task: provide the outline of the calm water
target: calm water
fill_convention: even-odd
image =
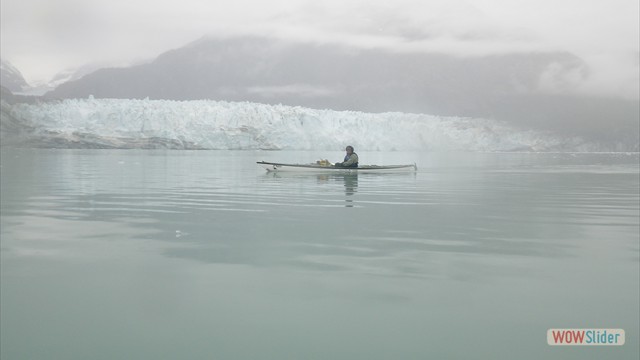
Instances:
[[[359,153],[364,163],[418,163],[418,174],[302,175],[283,176],[264,173],[254,162],[262,160],[308,162],[323,158],[340,160],[342,152],[35,150],[2,149],[1,176],[1,359],[593,359],[638,359],[639,315],[639,154],[455,154]],[[627,344],[616,347],[551,347],[546,344],[547,328],[625,328]]]

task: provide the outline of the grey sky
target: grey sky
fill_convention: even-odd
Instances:
[[[60,70],[90,63],[127,64],[152,58],[169,49],[179,47],[204,35],[232,36],[257,34],[302,41],[344,43],[359,47],[379,47],[395,51],[423,51],[447,53],[459,56],[479,56],[498,53],[540,51],[569,51],[583,58],[592,70],[588,79],[568,74],[555,74],[553,67],[542,79],[541,87],[549,92],[566,91],[566,84],[575,81],[571,91],[638,99],[640,50],[639,5],[638,0],[434,0],[428,1],[406,0],[382,1],[331,0],[317,1],[273,0],[268,1],[246,0],[183,0],[179,1],[101,0],[1,0],[1,45],[2,57],[12,62],[30,82],[48,80]]]

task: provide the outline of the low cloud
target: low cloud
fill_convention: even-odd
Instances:
[[[249,94],[256,94],[266,98],[271,97],[277,97],[290,95],[294,95],[313,98],[334,96],[340,92],[338,90],[326,87],[322,87],[305,84],[286,84],[288,85],[274,86],[256,86],[248,87],[245,91]]]
[[[585,70],[551,67],[540,81],[540,91],[586,93],[628,98],[639,98],[638,52],[640,39],[639,2],[627,0],[540,0],[535,2],[520,0],[433,0],[428,2],[416,0],[381,1],[332,0],[322,1],[275,0],[267,2],[251,0],[221,0],[214,3],[198,0],[184,0],[179,3],[163,0],[153,2],[129,0],[94,0],[89,3],[78,0],[3,0],[1,16],[2,57],[8,59],[20,69],[28,80],[51,79],[59,70],[95,62],[137,61],[144,58],[152,58],[167,50],[179,47],[206,34],[225,37],[256,35],[298,41],[322,43],[338,43],[357,48],[379,48],[396,52],[425,52],[442,53],[458,56],[486,56],[495,54],[564,51],[572,53],[585,60]]]

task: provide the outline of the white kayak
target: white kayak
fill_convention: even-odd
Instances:
[[[364,165],[354,168],[335,167],[330,165],[308,164],[293,164],[275,163],[261,161],[257,163],[269,172],[326,172],[348,173],[391,172],[413,172],[418,170],[416,164],[402,165],[388,165],[384,166],[374,165]]]

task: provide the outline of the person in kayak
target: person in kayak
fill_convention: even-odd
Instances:
[[[347,146],[346,149],[346,155],[343,162],[341,163],[337,163],[333,166],[338,167],[357,168],[358,166],[358,155],[354,152],[354,148],[351,146]]]

